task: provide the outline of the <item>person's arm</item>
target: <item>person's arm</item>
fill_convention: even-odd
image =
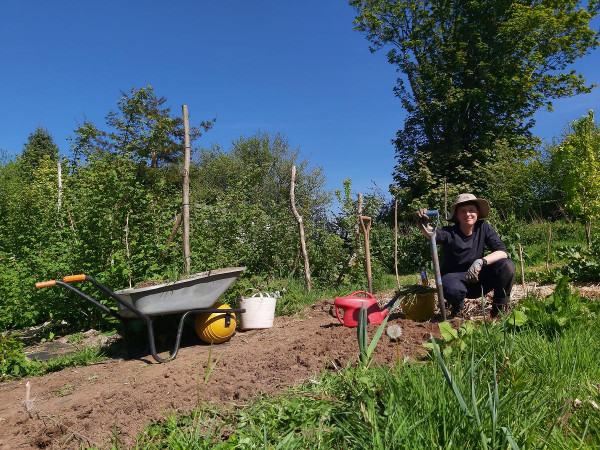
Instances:
[[[500,260],[501,259],[507,258],[508,256],[506,252],[502,250],[496,250],[489,254],[484,256],[483,258],[487,263],[487,265],[491,265]]]
[[[505,245],[499,236],[493,228],[486,221],[486,239],[485,237],[486,246],[491,252],[483,257],[489,265],[493,264],[501,259],[509,257],[508,256]]]

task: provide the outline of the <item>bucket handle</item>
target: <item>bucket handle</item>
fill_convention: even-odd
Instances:
[[[267,298],[276,298],[267,293],[264,293],[258,289],[254,288],[248,288],[243,292],[241,297],[244,298],[256,298],[258,295],[260,299]],[[256,291],[254,294],[249,297],[245,297],[245,295],[248,291],[253,292],[251,291]]]

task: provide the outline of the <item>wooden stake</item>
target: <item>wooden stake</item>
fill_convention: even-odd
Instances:
[[[395,273],[398,289],[400,289],[400,285],[398,269],[398,201],[396,198],[395,203],[395,229],[394,227],[395,232],[394,251]]]
[[[518,243],[519,258],[520,262],[521,278],[523,292],[526,293],[525,281],[524,274],[524,268],[523,259],[522,248],[521,243]]]
[[[551,243],[552,231],[551,224],[549,227],[549,231],[547,245],[547,252],[546,265],[546,269],[549,273],[550,267],[549,269],[550,257],[550,247]]]
[[[183,233],[183,246],[184,268],[185,274],[189,276],[191,264],[189,240],[189,179],[190,157],[190,144],[189,131],[188,110],[187,105],[182,105],[182,111],[184,126],[184,139],[185,145],[184,158],[182,200]]]
[[[180,212],[176,217],[174,224],[168,239],[165,247],[168,248],[172,243],[181,224],[182,219],[182,215]]]
[[[129,287],[131,288],[133,287],[132,282],[132,275],[130,263],[130,256],[129,235],[129,222],[130,212],[129,210],[126,217],[125,236],[126,254],[127,262],[127,266],[129,274]]]
[[[362,229],[364,234],[365,242],[365,252],[366,268],[368,284],[368,290],[370,294],[373,294],[372,282],[371,263],[370,257],[369,234],[372,222],[371,217],[365,216],[360,216],[360,221]]]
[[[357,221],[355,226],[356,246],[356,254],[359,260],[363,257],[363,248],[361,240],[361,234],[360,232],[362,224],[361,225],[361,220],[363,208],[363,195],[358,193],[357,208]]]
[[[58,161],[57,163],[57,167],[58,189],[58,194],[57,199],[58,205],[57,209],[59,214],[60,214],[62,203],[62,169],[60,161]]]
[[[449,220],[448,214],[447,201],[447,182],[445,177],[444,179],[444,220],[447,221]]]
[[[296,167],[292,165],[290,188],[290,204],[292,212],[298,224],[300,239],[302,253],[304,260],[304,268],[305,278],[307,289],[310,293],[311,288],[310,271],[309,261],[307,252],[306,247],[303,223],[302,217],[299,214],[296,208],[295,203],[295,185]]]

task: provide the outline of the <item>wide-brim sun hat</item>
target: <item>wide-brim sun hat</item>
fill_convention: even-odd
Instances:
[[[474,203],[477,205],[479,213],[478,215],[478,219],[482,219],[488,217],[490,208],[489,203],[486,199],[478,198],[474,195],[469,193],[458,194],[451,206],[450,212],[450,216],[449,221],[456,222],[457,220],[455,216],[456,210],[459,205],[466,203]]]

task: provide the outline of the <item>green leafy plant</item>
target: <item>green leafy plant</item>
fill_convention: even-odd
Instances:
[[[0,382],[6,378],[17,378],[25,374],[28,362],[27,364],[23,350],[23,345],[15,335],[4,334],[0,334]]]
[[[561,275],[568,276],[570,280],[579,281],[595,281],[600,279],[600,244],[594,242],[589,249],[581,246],[561,246],[556,251],[558,257],[568,261],[559,272]]]
[[[391,307],[382,322],[377,329],[371,342],[368,342],[367,329],[368,318],[367,311],[363,304],[360,309],[357,330],[357,334],[359,350],[359,360],[364,366],[368,366],[371,362],[371,358],[376,346],[385,330],[385,327],[389,319],[390,315],[400,304],[400,300],[397,300],[395,304]]]
[[[442,338],[441,340],[433,338],[423,344],[424,347],[430,349],[434,349],[434,345],[442,348],[443,355],[447,357],[451,355],[453,351],[453,348],[457,348],[461,351],[464,351],[467,347],[467,338],[475,331],[475,324],[471,321],[463,322],[458,329],[453,328],[451,324],[445,321],[438,324],[438,325]]]
[[[572,293],[571,288],[568,282],[568,277],[564,276],[559,280],[553,293],[544,299],[538,299],[534,297],[528,297],[520,301],[519,306],[526,316],[526,321],[528,325],[550,334],[559,333],[570,326],[574,323],[593,319],[599,308],[597,302],[591,302],[580,296],[577,290]]]

